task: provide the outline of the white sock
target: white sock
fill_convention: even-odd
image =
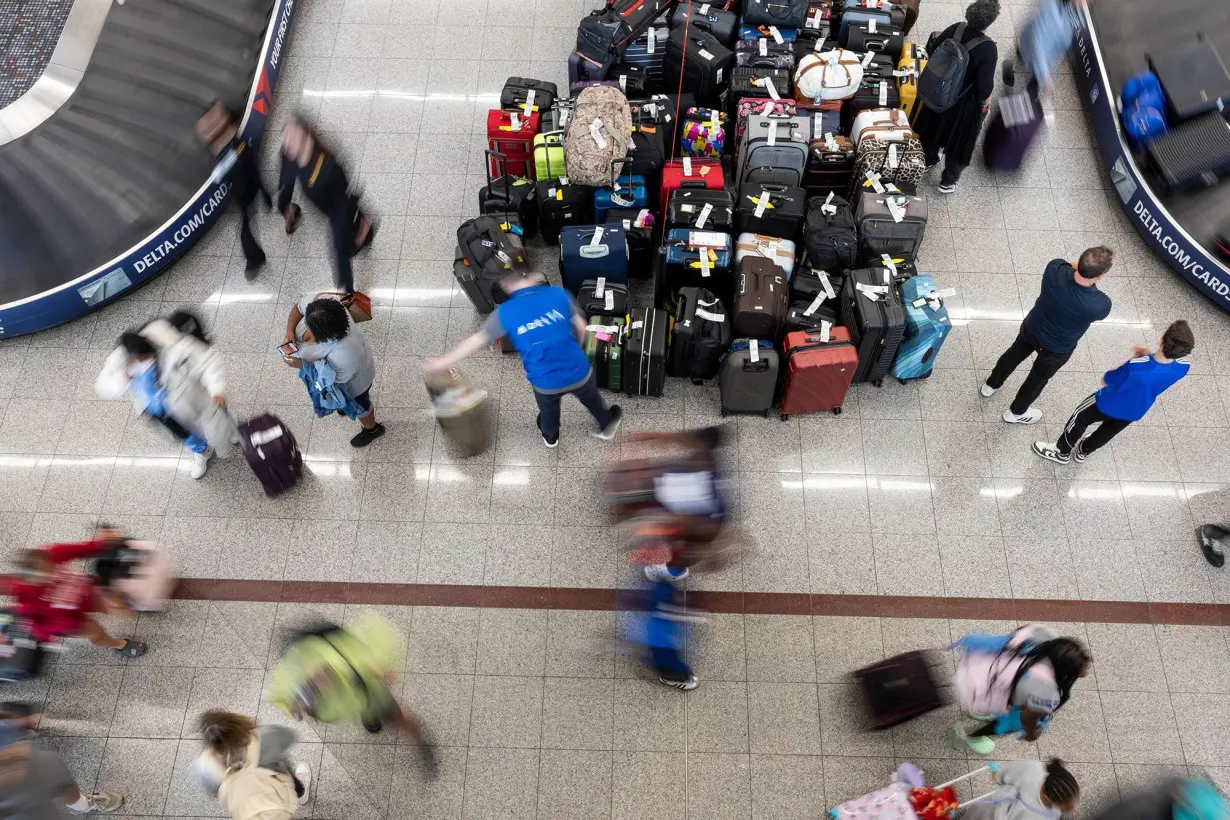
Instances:
[[[68,804],[68,808],[75,811],[82,812],[88,811],[91,807],[91,803],[87,794],[81,793],[80,797],[75,803]]]

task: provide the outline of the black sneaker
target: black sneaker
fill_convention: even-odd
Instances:
[[[1071,454],[1072,460],[1079,464],[1085,462],[1088,457],[1088,455],[1082,451],[1079,442],[1073,450]]]
[[[386,432],[385,428],[381,423],[372,428],[362,428],[360,432],[349,441],[353,447],[360,448],[366,446],[376,439],[380,437]]]
[[[1224,548],[1227,531],[1218,525],[1201,525],[1196,531],[1198,542],[1206,560],[1211,565],[1219,568],[1224,566],[1225,560]]]
[[[362,719],[362,725],[368,733],[375,734],[380,733],[383,727],[381,719]]]
[[[256,281],[261,269],[266,263],[267,259],[263,257],[258,261],[248,260],[245,267],[245,278],[249,283]]]
[[[607,441],[613,440],[617,435],[622,419],[622,408],[618,405],[611,405],[609,409],[611,416],[611,420],[605,428],[592,434],[594,436],[602,440]]]
[[[557,447],[558,443],[558,433],[555,439],[552,440],[547,438],[542,432],[541,423],[541,413],[539,413],[536,418],[536,426],[542,436],[543,441],[546,447],[551,448]]]

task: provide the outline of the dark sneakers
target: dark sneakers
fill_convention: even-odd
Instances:
[[[362,428],[361,431],[350,440],[351,445],[356,448],[360,448],[365,447],[373,441],[382,436],[386,432],[386,428],[381,424],[377,423],[373,428]]]
[[[1217,525],[1202,525],[1196,529],[1197,540],[1208,563],[1215,567],[1223,567],[1225,562],[1224,549],[1230,534],[1227,530]]]

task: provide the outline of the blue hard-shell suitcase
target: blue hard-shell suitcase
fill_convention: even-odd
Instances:
[[[595,223],[605,223],[607,212],[617,209],[638,209],[647,207],[649,203],[648,187],[645,177],[640,175],[622,173],[617,176],[613,175],[616,181],[615,187],[603,187],[595,190],[594,201]],[[630,159],[626,158],[615,163],[630,163]]]
[[[574,294],[578,294],[585,280],[604,278],[607,282],[626,284],[628,272],[628,250],[625,231],[620,223],[607,225],[570,226],[563,228],[560,234],[560,272],[563,286]]]
[[[941,347],[951,330],[951,325],[946,308],[938,297],[927,299],[938,290],[932,277],[927,275],[916,275],[902,282],[900,286],[900,299],[905,312],[905,334],[892,367],[892,375],[902,381],[929,376]]]

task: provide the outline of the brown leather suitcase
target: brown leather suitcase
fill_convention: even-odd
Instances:
[[[770,340],[776,342],[788,307],[788,288],[782,269],[766,258],[749,256],[738,262],[738,283],[734,302],[733,335],[737,338]]]

